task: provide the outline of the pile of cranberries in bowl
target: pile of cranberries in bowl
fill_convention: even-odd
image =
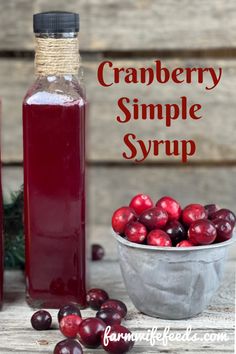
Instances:
[[[89,307],[96,311],[96,315],[93,317],[84,318],[78,304],[74,303],[69,303],[65,305],[59,310],[57,318],[61,334],[67,338],[56,344],[53,354],[83,354],[83,347],[91,349],[95,349],[101,346],[107,353],[114,354],[123,354],[128,352],[134,347],[134,342],[132,339],[132,333],[126,327],[121,324],[127,313],[127,307],[122,301],[115,299],[110,299],[108,294],[104,289],[94,288],[88,291],[86,300]],[[52,324],[52,316],[47,310],[39,310],[32,315],[31,320],[31,324],[34,329],[39,331],[51,329]]]
[[[235,215],[230,209],[221,208],[215,204],[202,205],[196,203],[187,205],[186,207],[182,208],[179,202],[169,196],[165,196],[154,203],[150,196],[143,194],[138,194],[132,198],[128,206],[124,206],[118,209],[113,213],[112,220],[113,231],[131,242],[153,246],[166,247],[189,247],[206,245],[223,242],[228,240],[232,237],[236,219]]]

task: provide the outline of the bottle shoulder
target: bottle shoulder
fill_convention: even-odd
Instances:
[[[57,104],[62,105],[67,103],[80,102],[81,104],[86,103],[86,98],[85,89],[83,83],[79,81],[76,77],[67,77],[38,77],[28,90],[24,98],[23,103],[28,105],[35,104]]]

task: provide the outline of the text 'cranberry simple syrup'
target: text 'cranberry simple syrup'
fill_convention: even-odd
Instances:
[[[26,245],[26,267],[27,299],[30,305],[57,308],[70,301],[76,302],[83,308],[86,303],[86,265],[85,242],[85,117],[86,99],[79,77],[79,49],[78,45],[79,15],[74,13],[62,12],[48,12],[34,15],[34,30],[36,38],[36,52],[35,59],[36,81],[26,94],[23,104],[24,171],[24,214]]]

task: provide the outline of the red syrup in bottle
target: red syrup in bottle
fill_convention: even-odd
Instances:
[[[30,305],[35,306],[53,308],[58,308],[71,301],[78,303],[82,307],[86,307],[86,274],[85,229],[85,118],[86,100],[78,79],[75,75],[65,75],[39,75],[35,83],[26,96],[23,103],[24,172],[24,215],[26,246],[26,273],[27,299]],[[51,13],[61,17],[63,13]]]

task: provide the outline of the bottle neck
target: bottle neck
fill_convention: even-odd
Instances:
[[[72,32],[70,33],[46,33],[36,34],[35,41],[36,46],[35,53],[35,71],[37,76],[55,76],[74,75],[78,75],[80,61],[79,52],[79,46],[78,33]]]

